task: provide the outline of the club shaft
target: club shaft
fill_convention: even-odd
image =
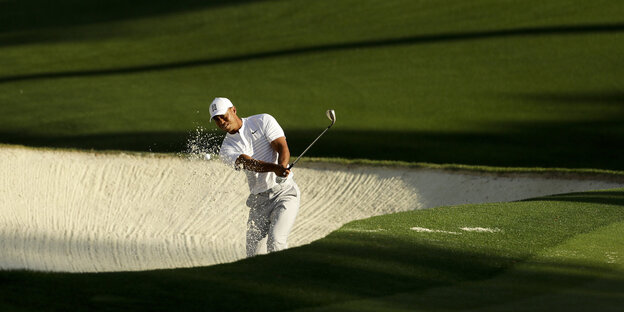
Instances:
[[[308,150],[315,144],[318,140],[331,126],[331,125],[325,129],[307,148],[300,154],[297,158],[288,168],[289,169],[291,169]]]

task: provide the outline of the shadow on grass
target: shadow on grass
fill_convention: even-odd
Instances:
[[[0,35],[4,33],[60,27],[78,26],[96,23],[142,18],[157,15],[196,10],[204,8],[211,8],[243,4],[253,1],[251,0],[231,0],[227,1],[211,0],[180,0],[176,1],[156,0],[144,0],[126,1],[118,0],[96,1],[72,0],[59,0],[52,2],[44,0],[21,0],[19,1],[0,1]]]
[[[563,35],[605,33],[619,33],[624,31],[624,24],[620,23],[605,24],[569,25],[546,27],[541,27],[495,30],[466,33],[447,33],[415,36],[403,38],[380,39],[363,41],[331,44],[253,53],[245,55],[240,55],[160,64],[135,66],[123,68],[87,70],[26,74],[0,77],[0,83],[5,83],[29,80],[80,77],[87,77],[148,72],[188,68],[246,61],[260,59],[281,57],[304,54],[357,49],[422,44],[439,42],[486,39],[492,38],[552,35]]]
[[[614,205],[618,205],[624,207],[624,191],[613,190],[615,191],[584,192],[555,195],[544,197],[529,199],[523,201],[551,201],[574,202],[579,202],[592,203]]]
[[[587,122],[562,122],[558,123],[534,122],[507,124],[501,132],[463,133],[448,133],[397,131],[344,130],[337,128],[331,130],[311,148],[306,156],[356,158],[383,160],[400,160],[414,162],[450,163],[477,165],[534,167],[556,167],[624,170],[624,163],[620,160],[624,152],[624,145],[615,143],[624,141],[623,118],[615,116],[610,120]],[[8,132],[0,132],[0,142],[4,143],[43,147],[53,147],[104,150],[118,150],[164,152],[174,153],[188,151],[187,145],[192,136],[190,132],[111,133],[107,134],[57,136]],[[292,155],[299,155],[320,132],[319,130],[285,130]],[[216,132],[209,134],[217,136],[211,142],[220,142],[223,134]]]
[[[231,264],[199,268],[136,272],[75,274],[16,271],[0,271],[0,307],[37,311],[70,310],[75,311],[111,310],[156,311],[277,311],[319,306],[392,295],[411,291],[419,306],[440,307],[463,307],[505,302],[511,298],[538,296],[547,290],[554,291],[611,276],[622,277],[606,269],[597,267],[544,263],[537,267],[510,278],[497,280],[495,285],[484,288],[478,285],[467,289],[451,288],[458,283],[483,281],[502,274],[523,258],[521,254],[505,257],[487,255],[472,251],[437,247],[391,236],[336,233],[322,241],[274,254],[247,259]],[[440,287],[450,287],[443,299],[426,293]],[[523,289],[515,284],[519,282],[540,285],[538,289]],[[391,303],[397,306],[414,304],[414,298]],[[523,291],[516,293],[502,291],[509,288]],[[475,297],[465,298],[466,291],[471,292]],[[616,286],[624,286],[623,280],[619,280]]]
[[[624,93],[615,90],[608,92],[583,92],[520,94],[508,95],[520,101],[521,105],[536,105],[547,111],[595,111],[600,116],[599,108],[607,108],[610,114],[600,117],[589,117],[585,120],[561,121],[533,121],[492,124],[485,124],[483,132],[448,133],[419,131],[343,130],[337,124],[311,148],[306,156],[353,158],[384,160],[400,160],[414,162],[453,163],[472,165],[587,168],[624,170],[624,163],[620,160],[624,152],[624,145],[617,142],[624,142]],[[189,151],[189,143],[200,143],[200,150],[216,150],[225,134],[215,129],[199,133],[195,131],[181,132],[141,132],[82,135],[50,135],[0,131],[0,143],[18,144],[30,146],[107,150],[120,150],[176,153]],[[286,134],[292,155],[299,155],[317,136],[322,130],[298,130],[285,128]]]

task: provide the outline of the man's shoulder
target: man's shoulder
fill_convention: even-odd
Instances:
[[[272,115],[265,113],[261,114],[254,115],[247,117],[248,124],[253,128],[269,128],[274,127],[279,125],[277,121]]]
[[[263,122],[269,119],[274,119],[272,115],[265,113],[261,113],[263,114],[259,114],[246,117],[246,119],[256,121],[263,121]]]

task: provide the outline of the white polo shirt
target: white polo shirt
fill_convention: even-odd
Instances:
[[[285,136],[284,131],[273,116],[266,114],[259,114],[242,119],[242,126],[237,133],[233,134],[227,133],[220,149],[220,157],[223,162],[230,166],[235,166],[235,161],[241,154],[245,154],[255,159],[271,163],[277,163],[278,157],[278,153],[272,148],[270,143],[276,139]],[[251,194],[257,194],[268,190],[278,184],[275,181],[276,176],[274,172],[261,173],[245,170]],[[291,172],[289,179],[293,176]]]

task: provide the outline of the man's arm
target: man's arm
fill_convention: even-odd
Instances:
[[[287,169],[290,155],[285,137],[280,137],[271,142],[271,146],[278,154],[278,164],[270,163],[251,158],[251,157],[245,154],[241,154],[236,160],[235,164],[244,169],[256,172],[274,172],[278,176],[283,177],[287,177],[291,171]]]
[[[271,145],[274,151],[275,150],[278,154],[278,164],[285,168],[287,168],[289,164],[290,153],[289,150],[285,137],[280,137],[271,142]]]

